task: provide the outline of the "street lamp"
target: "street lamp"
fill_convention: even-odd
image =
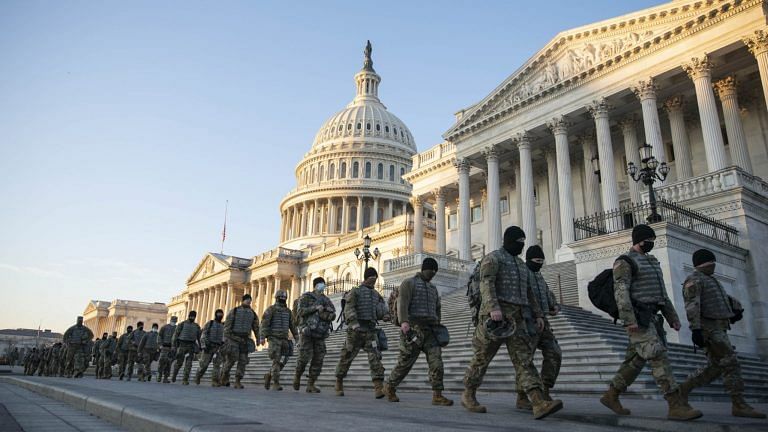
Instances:
[[[664,162],[659,163],[652,153],[653,147],[646,143],[638,149],[641,161],[643,167],[639,169],[634,163],[628,162],[627,174],[636,182],[641,182],[649,187],[649,201],[651,208],[651,213],[646,220],[650,223],[660,222],[662,218],[657,211],[657,203],[653,185],[656,180],[663,182],[667,177],[670,170],[668,165]]]
[[[373,249],[373,251],[370,250],[371,243],[371,239],[368,234],[363,238],[364,242],[362,252],[357,247],[354,251],[354,254],[358,260],[363,260],[365,263],[365,269],[369,268],[368,267],[368,263],[371,258],[377,259],[380,253],[377,247]]]

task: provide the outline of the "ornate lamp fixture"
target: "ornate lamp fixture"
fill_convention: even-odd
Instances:
[[[670,169],[666,162],[659,163],[657,159],[653,156],[652,146],[646,143],[642,146],[638,148],[639,152],[642,168],[638,168],[633,162],[628,163],[627,174],[636,182],[641,182],[649,187],[649,201],[651,208],[651,213],[646,220],[650,223],[660,222],[662,218],[657,211],[657,202],[653,186],[656,180],[663,182],[668,176]]]

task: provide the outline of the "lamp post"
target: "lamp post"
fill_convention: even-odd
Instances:
[[[656,180],[664,182],[670,170],[669,166],[664,162],[659,163],[652,153],[653,147],[646,142],[643,146],[639,147],[640,158],[642,166],[640,169],[631,162],[628,163],[627,174],[636,182],[641,182],[649,187],[649,201],[651,208],[651,213],[646,220],[650,223],[660,222],[662,218],[657,211],[657,203],[653,185]]]
[[[358,260],[363,260],[365,263],[365,269],[369,268],[368,267],[368,263],[371,258],[377,259],[380,253],[377,247],[370,251],[371,242],[371,238],[367,234],[363,239],[364,241],[362,252],[357,247],[354,251],[354,254]]]

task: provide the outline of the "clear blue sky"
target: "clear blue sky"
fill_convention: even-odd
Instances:
[[[520,1],[396,1],[367,3],[334,1],[214,2],[180,1],[85,2],[17,1],[0,1],[0,290],[0,328],[17,327],[65,329],[92,299],[111,300],[115,298],[164,302],[183,288],[186,279],[206,251],[218,251],[225,198],[231,203],[226,252],[247,258],[277,245],[279,226],[278,202],[295,184],[293,170],[310,145],[320,124],[354,97],[353,75],[360,69],[365,39],[372,40],[375,69],[383,78],[380,94],[384,103],[409,126],[421,151],[441,141],[440,135],[451,126],[454,111],[478,101],[560,31],[656,5],[660,0]]]

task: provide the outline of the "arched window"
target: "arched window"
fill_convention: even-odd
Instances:
[[[329,167],[329,169],[328,176],[329,180],[333,180],[335,177],[335,164],[333,163],[331,163]]]
[[[376,125],[376,131],[379,132],[380,132],[381,128],[381,126],[378,122]]]
[[[347,125],[347,130],[350,131],[352,130],[352,125],[351,123]]]
[[[357,223],[357,213],[358,207],[356,206],[351,206],[349,209],[349,214],[348,227],[350,231],[355,231],[359,229],[356,225]]]
[[[370,162],[366,162],[365,165],[365,178],[371,178],[371,164]]]
[[[362,128],[362,123],[358,122],[357,125],[357,130],[361,130]]]
[[[377,167],[377,179],[382,180],[383,180],[384,174],[384,167],[382,163],[379,163]]]
[[[388,133],[389,133],[389,126],[385,126],[385,132]]]
[[[315,167],[312,167],[311,176],[311,181],[312,183],[316,182],[316,171]]]
[[[339,125],[338,130],[338,132],[342,132],[343,130],[343,125]]]
[[[389,170],[389,181],[394,182],[395,180],[395,167],[394,165],[390,165]]]
[[[324,165],[321,165],[319,169],[319,177],[318,181],[321,182],[324,180]]]
[[[359,162],[355,161],[353,164],[352,173],[352,178],[358,178],[359,174]]]
[[[403,184],[405,183],[405,180],[401,177],[403,177],[405,173],[405,169],[404,167],[400,169],[400,174],[401,178],[400,179],[400,183]]]
[[[395,137],[397,136],[398,132],[396,127],[393,127],[393,130]]]
[[[346,178],[347,172],[347,164],[346,162],[342,162],[341,165],[339,178],[343,179]]]
[[[364,207],[363,210],[363,225],[360,229],[371,226],[371,207]]]

